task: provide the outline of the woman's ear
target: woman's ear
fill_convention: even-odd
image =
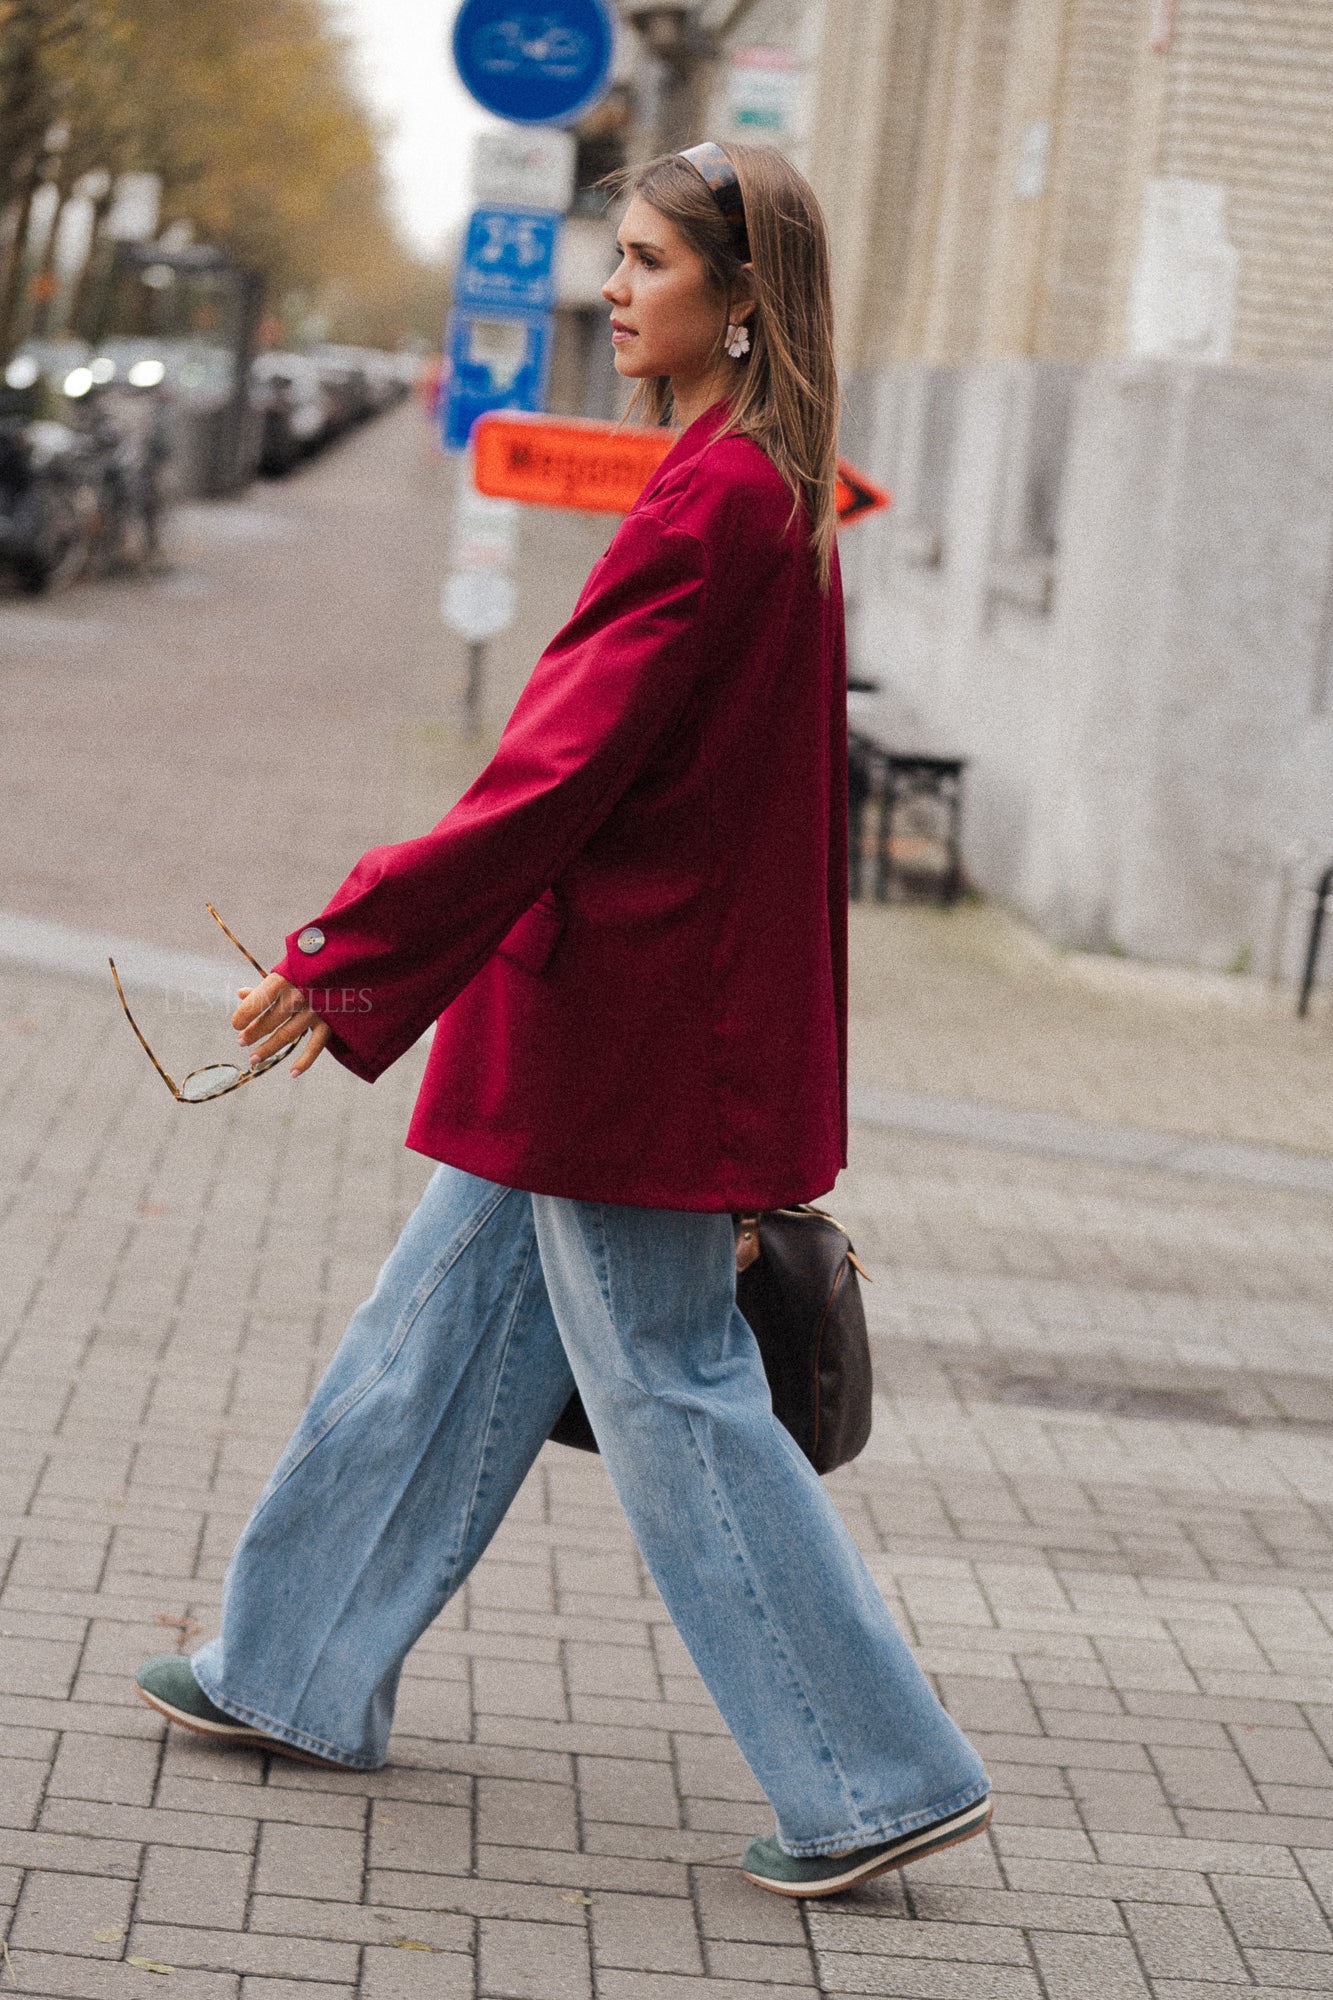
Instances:
[[[731,289],[728,316],[730,323],[741,324],[754,312],[757,303],[754,290],[753,264],[747,263],[741,266]]]

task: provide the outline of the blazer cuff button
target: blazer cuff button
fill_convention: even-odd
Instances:
[[[317,926],[311,925],[301,931],[296,940],[298,948],[303,954],[312,955],[318,953],[324,946],[326,941],[324,932]]]

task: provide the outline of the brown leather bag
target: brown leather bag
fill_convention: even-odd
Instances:
[[[772,1395],[774,1411],[818,1472],[825,1473],[856,1458],[870,1436],[872,1412],[872,1373],[869,1343],[857,1272],[868,1278],[843,1227],[822,1210],[806,1205],[736,1217],[737,1303],[756,1336]],[[594,1452],[598,1448],[577,1391],[550,1432],[554,1441]]]

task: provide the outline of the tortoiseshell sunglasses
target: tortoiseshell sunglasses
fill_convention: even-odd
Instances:
[[[306,1039],[305,1033],[252,1067],[243,1068],[234,1062],[215,1063],[195,1069],[186,1075],[178,1086],[156,1057],[134,1018],[125,997],[114,962],[108,959],[120,1002],[135,1034],[154,1067],[178,1102],[193,1103],[207,1101],[227,1093],[262,1075],[297,1050]],[[211,904],[206,904],[206,908],[227,937],[258,972],[261,980],[268,976],[266,968],[233,935]]]

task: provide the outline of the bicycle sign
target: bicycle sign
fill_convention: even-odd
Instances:
[[[555,302],[555,260],[562,218],[551,212],[516,208],[486,207],[472,211],[456,280],[459,305],[524,312],[548,310]]]
[[[612,62],[614,27],[606,0],[489,0],[464,0],[453,28],[453,56],[462,82],[476,100],[499,117],[521,124],[568,123],[587,109],[604,93]]]

